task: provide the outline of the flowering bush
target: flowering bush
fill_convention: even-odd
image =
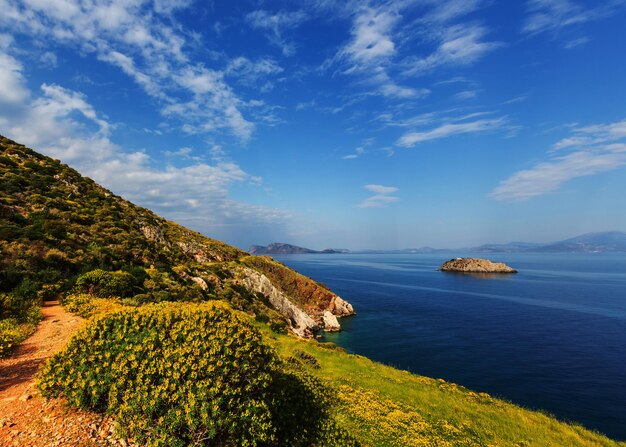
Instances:
[[[53,356],[41,370],[38,386],[46,397],[64,395],[71,405],[86,409],[105,411],[115,415],[123,430],[140,443],[153,446],[252,446],[276,442],[268,398],[274,355],[262,342],[259,333],[229,309],[215,305],[179,304],[156,304],[134,309],[124,309],[96,318],[72,339],[65,350]]]
[[[26,310],[22,318],[0,318],[0,358],[7,356],[16,346],[30,336],[35,331],[37,324],[42,318],[42,313],[40,307],[31,307]],[[0,304],[4,296],[0,293]]]
[[[14,319],[6,319],[4,320],[0,320],[0,358],[4,356],[18,343],[23,339],[23,333],[18,322]]]

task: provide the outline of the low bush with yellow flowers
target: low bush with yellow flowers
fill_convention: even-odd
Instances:
[[[344,446],[356,445],[346,433],[336,427],[331,418],[329,393],[319,380],[306,373],[304,369],[281,362],[272,349],[263,343],[260,333],[247,322],[246,318],[223,304],[162,303],[133,308],[123,308],[94,317],[70,342],[64,351],[54,355],[43,367],[38,377],[38,386],[45,397],[65,396],[70,405],[84,409],[106,412],[116,418],[123,434],[146,446]]]
[[[0,311],[0,358],[8,356],[15,348],[35,331],[37,324],[42,318],[42,313],[39,307],[32,306],[25,310],[21,318],[3,318],[3,312]],[[3,298],[7,296],[0,294],[0,309],[3,303]]]

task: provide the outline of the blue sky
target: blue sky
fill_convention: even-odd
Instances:
[[[317,248],[399,248],[424,246],[453,247],[518,240],[550,241],[592,231],[626,229],[626,1],[532,0],[515,2],[491,0],[313,1],[71,0],[0,0],[0,133],[65,162],[128,199],[208,235],[242,247],[279,241]]]

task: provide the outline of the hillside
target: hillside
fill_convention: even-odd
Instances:
[[[324,325],[324,311],[334,312],[342,300],[323,286],[299,275],[282,265],[257,260],[246,267],[240,263],[249,253],[189,230],[160,217],[117,196],[69,167],[0,136],[0,294],[2,305],[0,317],[16,316],[24,320],[31,303],[57,297],[80,285],[87,291],[107,288],[97,283],[117,281],[116,290],[98,290],[96,295],[120,295],[126,304],[180,300],[202,301],[209,299],[225,299],[237,309],[245,311],[273,325],[276,329],[289,327],[298,335],[310,337]],[[284,277],[295,277],[307,287],[300,290],[292,288],[287,291],[279,280]],[[255,297],[261,290],[271,295],[273,302]],[[268,280],[263,270],[270,267],[273,280]],[[315,300],[320,296],[324,296],[324,305]],[[337,316],[352,313],[344,309]]]
[[[90,319],[74,334],[66,348],[50,357],[38,375],[39,394],[48,399],[62,399],[73,408],[114,418],[120,435],[148,446],[362,446],[625,446],[603,436],[444,381],[422,377],[388,367],[309,338],[332,317],[354,314],[352,306],[327,288],[267,257],[255,256],[172,223],[111,193],[67,166],[6,139],[0,137],[0,341],[10,352],[11,344],[24,338],[34,327],[40,302],[58,297],[68,310]],[[82,445],[79,440],[65,439],[65,445]],[[0,435],[10,426],[1,421]]]

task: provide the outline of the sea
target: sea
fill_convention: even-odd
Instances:
[[[440,272],[436,270],[451,255],[438,254],[315,254],[274,256],[277,260],[327,286],[354,305],[357,315],[340,319],[343,331],[324,336],[350,352],[366,356],[374,360],[422,375],[454,382],[476,391],[485,392],[528,408],[541,410],[565,421],[575,422],[615,439],[626,440],[626,254],[588,253],[533,254],[509,253],[488,254],[454,253],[454,257],[477,256],[507,263],[520,272],[508,275],[476,275]]]

